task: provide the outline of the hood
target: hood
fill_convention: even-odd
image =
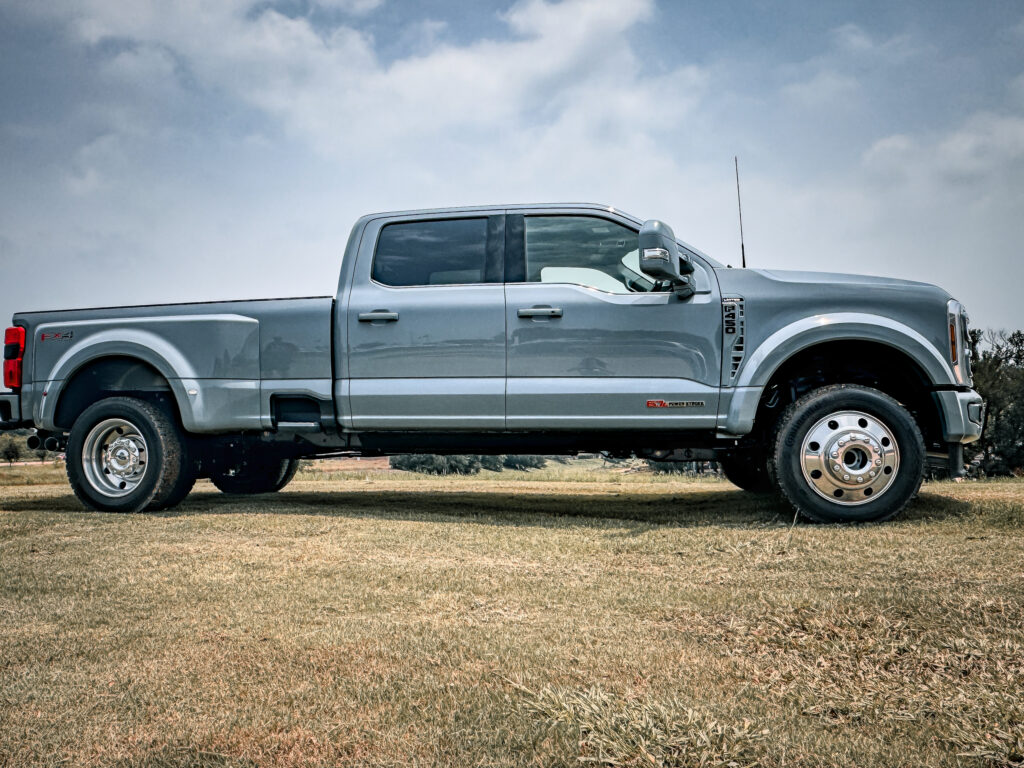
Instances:
[[[934,303],[943,307],[951,297],[944,289],[929,283],[894,278],[854,274],[785,270],[723,268],[714,270],[724,294],[735,293],[743,295],[749,292],[758,295],[776,293],[789,296],[801,296],[806,299],[844,299],[843,304],[863,302],[865,311],[871,306],[908,301]]]
[[[843,285],[860,285],[883,286],[902,288],[919,288],[934,290],[942,290],[930,283],[886,277],[843,273],[816,272],[795,270],[759,270],[748,270],[756,272],[770,279],[793,283]]]

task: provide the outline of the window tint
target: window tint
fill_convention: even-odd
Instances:
[[[379,236],[372,269],[372,279],[389,286],[411,286],[480,283],[485,281],[488,221],[486,217],[462,219],[436,220],[391,224],[384,227]]]
[[[587,286],[611,293],[625,293],[651,290],[653,282],[639,271],[638,236],[636,232],[611,221],[594,217],[572,216],[540,216],[525,218],[526,282],[569,283]]]

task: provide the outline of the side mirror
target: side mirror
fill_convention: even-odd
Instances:
[[[666,283],[680,299],[686,299],[695,292],[690,276],[695,269],[689,258],[680,251],[671,228],[663,222],[656,220],[648,220],[643,224],[639,233],[640,270],[657,281]]]

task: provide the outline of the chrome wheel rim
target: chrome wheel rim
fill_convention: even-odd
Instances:
[[[148,470],[148,450],[145,438],[134,424],[124,419],[112,418],[100,422],[91,429],[84,441],[82,455],[82,464],[85,476],[96,491],[108,497],[123,497],[133,492],[143,480]]]
[[[838,411],[819,420],[806,434],[801,445],[800,463],[804,479],[817,494],[833,503],[843,506],[855,506],[865,504],[884,494],[891,487],[897,476],[900,464],[899,450],[895,436],[890,428],[879,418],[859,411]]]

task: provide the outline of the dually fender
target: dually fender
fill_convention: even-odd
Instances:
[[[763,389],[780,366],[795,354],[817,344],[842,340],[874,341],[898,349],[913,359],[925,373],[933,386],[956,385],[953,374],[943,356],[935,346],[913,328],[890,318],[872,314],[847,312],[815,315],[801,319],[781,328],[766,339],[747,357],[737,377],[724,422],[720,422],[719,431],[725,435],[744,435],[752,430],[757,409]]]
[[[106,328],[96,328],[96,321],[86,321],[82,326],[91,326],[74,345],[65,350],[47,372],[37,371],[37,380],[44,383],[35,404],[34,422],[45,429],[57,429],[54,420],[61,395],[76,373],[91,362],[104,358],[121,357],[136,359],[151,366],[167,380],[186,430],[198,432],[259,428],[259,390],[258,353],[252,361],[246,360],[232,370],[216,372],[221,376],[211,377],[211,371],[197,369],[195,362],[176,344],[164,336],[144,327],[119,324]],[[204,316],[201,321],[230,324],[237,333],[229,333],[236,341],[246,335],[258,335],[259,325],[255,319],[237,316]],[[76,324],[61,323],[62,329]],[[204,323],[198,323],[193,328],[198,331]],[[200,318],[187,318],[193,322]]]

